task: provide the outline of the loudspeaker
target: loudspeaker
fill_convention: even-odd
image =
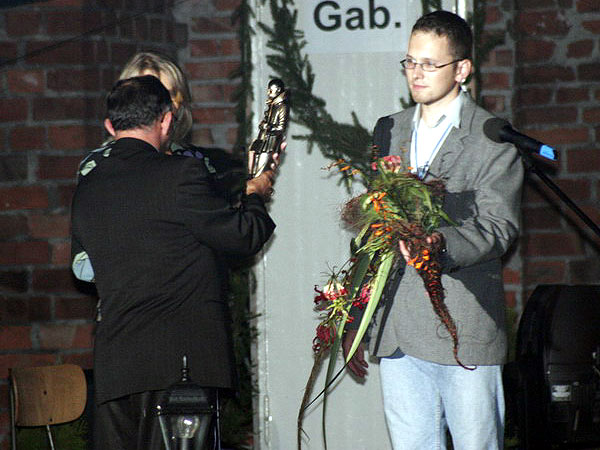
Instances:
[[[527,302],[518,328],[516,360],[518,375],[517,405],[519,438],[523,449],[548,449],[553,447],[578,448],[600,444],[600,286],[541,285],[537,287]]]

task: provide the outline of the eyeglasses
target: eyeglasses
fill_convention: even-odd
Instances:
[[[404,69],[411,70],[415,69],[416,67],[420,65],[423,71],[430,72],[434,72],[439,69],[462,60],[463,59],[456,59],[448,63],[440,65],[437,65],[433,63],[428,62],[418,63],[416,61],[409,59],[403,59],[400,63]]]

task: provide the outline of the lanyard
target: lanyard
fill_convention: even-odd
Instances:
[[[430,163],[433,160],[450,131],[453,125],[454,124],[450,123],[442,135],[430,154],[429,157],[423,166],[419,167],[418,162],[418,145],[417,138],[418,134],[417,130],[419,126],[419,123],[413,130],[413,137],[412,142],[415,166],[419,179],[423,180],[429,171]]]

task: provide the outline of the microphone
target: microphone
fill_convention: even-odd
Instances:
[[[513,129],[508,121],[498,118],[490,118],[484,123],[483,128],[484,134],[491,140],[497,143],[509,142],[518,147],[537,154],[545,158],[555,161],[558,159],[555,150],[551,147],[536,140],[520,133]]]

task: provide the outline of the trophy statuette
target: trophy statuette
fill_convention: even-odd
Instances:
[[[276,78],[269,81],[267,91],[266,107],[263,118],[259,124],[259,131],[257,136],[251,144],[248,153],[248,168],[249,178],[253,178],[259,176],[270,164],[272,160],[273,154],[278,154],[281,149],[280,147],[285,137],[289,116],[288,92],[282,80]]]

